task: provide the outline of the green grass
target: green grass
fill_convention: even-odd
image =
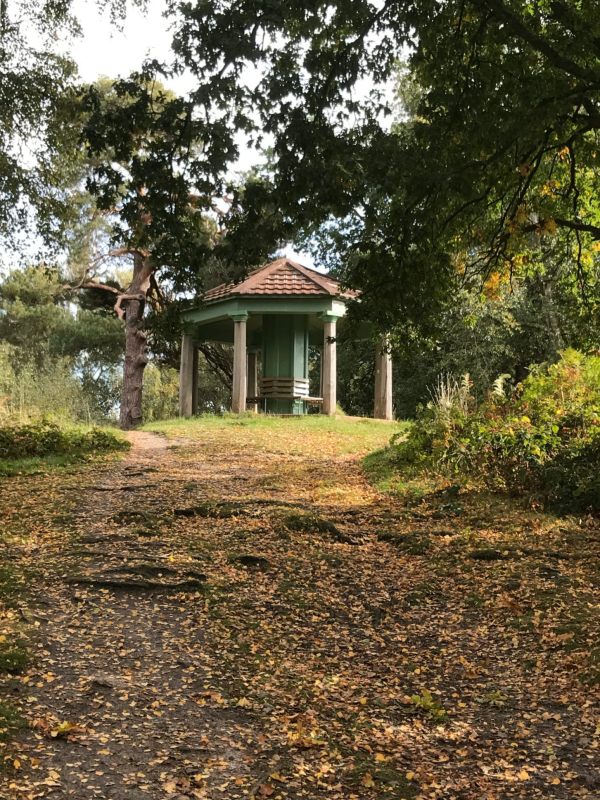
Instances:
[[[0,476],[5,477],[12,477],[20,475],[33,475],[46,472],[53,469],[62,468],[82,461],[85,457],[72,454],[68,455],[51,455],[43,457],[34,457],[10,460],[0,459]]]
[[[0,701],[0,742],[6,741],[25,726],[25,721],[17,709],[9,703],[5,701]]]
[[[395,449],[387,446],[366,455],[362,462],[363,469],[369,481],[381,491],[400,497],[408,504],[418,504],[429,494],[439,488],[439,479],[424,472],[418,475],[411,474],[398,463]],[[407,421],[401,423],[400,432],[409,431],[411,423]]]
[[[15,607],[21,596],[25,593],[30,576],[26,574],[22,568],[17,569],[13,566],[9,564],[0,564],[0,604],[9,607]],[[0,534],[0,541],[3,539]]]
[[[217,436],[221,435],[230,443],[232,430],[237,430],[239,444],[247,442],[260,449],[297,454],[302,454],[322,448],[329,449],[338,454],[366,453],[386,445],[392,435],[407,429],[408,423],[401,421],[393,423],[372,419],[341,416],[330,417],[315,414],[294,417],[290,416],[282,417],[248,413],[243,415],[204,415],[189,419],[177,419],[153,422],[145,425],[142,430],[164,433],[169,438],[184,437],[193,440],[203,439],[206,435]]]
[[[60,429],[67,433],[67,439],[62,445],[69,448],[69,437],[73,436],[73,449],[61,452],[10,458],[0,458],[0,477],[12,477],[22,475],[33,475],[43,473],[86,461],[91,458],[104,457],[109,454],[128,449],[129,444],[124,438],[122,432],[115,428],[107,426],[103,427],[78,424],[60,425]],[[116,439],[114,449],[105,449],[93,450],[79,449],[76,438],[95,430],[100,430]]]
[[[24,647],[19,644],[14,645],[0,646],[0,673],[18,674],[23,672],[28,662],[28,654]]]

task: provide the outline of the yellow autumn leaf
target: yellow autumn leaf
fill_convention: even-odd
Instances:
[[[50,736],[53,738],[57,738],[65,735],[72,731],[77,727],[75,724],[68,721],[60,723],[54,728],[50,731]]]
[[[375,786],[375,782],[371,774],[371,773],[366,772],[363,776],[360,784],[367,788],[372,788]]]
[[[374,758],[376,762],[384,762],[388,759],[387,758],[383,753],[376,753]]]
[[[517,777],[521,780],[528,780],[530,776],[529,775],[528,771],[526,769],[522,769],[517,773]]]

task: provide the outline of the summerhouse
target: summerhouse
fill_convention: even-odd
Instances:
[[[345,315],[348,301],[358,295],[354,292],[342,290],[339,283],[330,277],[287,258],[281,258],[253,271],[244,281],[219,285],[206,292],[198,305],[184,312],[180,376],[180,416],[190,416],[196,412],[197,384],[197,343],[202,342],[233,343],[233,373],[232,412],[240,413],[248,409],[274,414],[303,415],[313,405],[325,414],[334,415],[336,406],[336,324]],[[391,377],[392,373],[391,356],[382,346],[376,353],[375,417],[392,419]],[[309,349],[314,347],[321,351],[319,392],[311,395],[309,388]]]

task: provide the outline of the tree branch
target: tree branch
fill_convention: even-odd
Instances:
[[[592,81],[596,86],[600,81],[600,73],[585,68],[558,52],[547,40],[527,27],[524,22],[505,6],[502,0],[474,0],[475,5],[482,9],[492,9],[498,18],[506,23],[513,33],[527,42],[538,52],[546,56],[552,65],[568,74],[586,81]]]
[[[595,225],[581,222],[577,220],[572,220],[561,218],[554,218],[557,226],[562,227],[576,231],[591,233],[595,239],[600,239],[600,227]]]

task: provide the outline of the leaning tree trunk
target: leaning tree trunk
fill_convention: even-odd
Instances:
[[[132,283],[122,301],[123,317],[125,324],[125,338],[126,342],[122,392],[120,411],[120,427],[126,431],[141,424],[143,420],[142,403],[144,370],[148,360],[147,356],[146,335],[143,329],[143,319],[146,295],[152,270],[148,259],[137,253],[134,257],[134,273]]]
[[[127,301],[124,318],[125,322],[125,336],[126,342],[122,392],[120,411],[120,427],[125,430],[129,430],[141,424],[143,418],[142,411],[142,399],[144,370],[147,362],[146,347],[146,335],[141,329],[143,316],[144,302],[136,299]]]

